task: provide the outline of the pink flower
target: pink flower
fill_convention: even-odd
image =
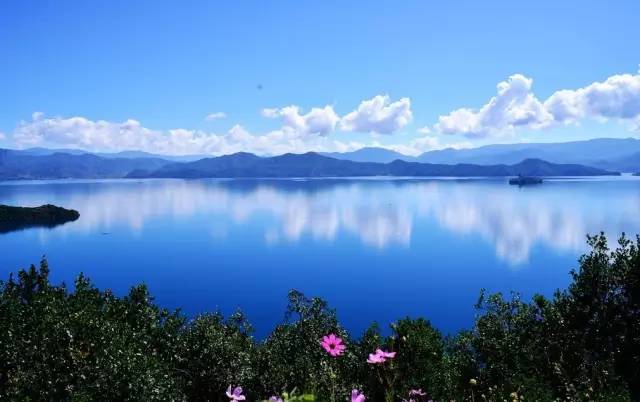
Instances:
[[[353,390],[352,391],[351,398],[351,402],[364,402],[366,398],[365,397],[363,393],[358,393],[360,392],[356,389],[355,389]]]
[[[380,349],[380,351],[384,358],[391,359],[395,358],[396,354],[396,352],[389,352],[381,351]]]
[[[369,358],[367,359],[367,363],[372,364],[379,364],[385,362],[386,359],[382,356],[376,353],[371,353],[373,354],[369,354]]]
[[[367,360],[368,363],[373,364],[379,364],[383,363],[388,359],[392,359],[396,356],[396,352],[387,352],[382,350],[378,348],[373,354],[369,354],[369,358]]]
[[[232,401],[242,401],[246,399],[246,397],[242,394],[243,390],[241,386],[235,387],[232,391],[232,386],[230,385],[227,390],[226,393],[227,397]]]
[[[283,402],[283,399],[279,397],[275,396],[273,396],[269,398],[268,402]]]
[[[342,339],[338,337],[334,333],[324,336],[321,343],[322,346],[331,356],[335,357],[339,356],[343,354],[346,347],[343,343]]]

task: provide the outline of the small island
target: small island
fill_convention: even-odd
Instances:
[[[636,176],[640,176],[640,172],[637,172],[632,175]]]
[[[80,215],[78,211],[64,208],[48,204],[37,207],[18,207],[14,206],[0,205],[0,233],[12,231],[35,226],[52,227],[68,222],[77,220]]]
[[[535,177],[525,176],[520,175],[516,178],[512,178],[509,180],[509,184],[514,185],[522,186],[525,185],[540,184],[544,181],[539,177]]]

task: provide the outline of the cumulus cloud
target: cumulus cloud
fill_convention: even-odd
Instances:
[[[402,98],[395,102],[391,102],[389,96],[385,95],[377,95],[371,99],[362,102],[356,110],[344,116],[341,121],[341,129],[345,131],[363,132],[381,134],[393,134],[403,128],[412,120],[411,103],[409,98]]]
[[[462,108],[440,117],[434,128],[441,134],[458,134],[473,138],[499,136],[511,133],[518,128],[525,128],[535,130],[561,125],[574,124],[586,119],[594,119],[598,121],[616,120],[628,123],[629,129],[636,130],[640,128],[640,74],[626,74],[614,75],[601,82],[595,82],[585,87],[573,90],[559,90],[542,102],[532,92],[532,80],[520,74],[514,74],[506,81],[498,83],[498,93],[479,109]]]
[[[205,117],[205,121],[212,121],[226,118],[226,113],[222,112],[214,112],[209,114]]]
[[[95,121],[82,117],[73,117],[69,118],[57,117],[48,118],[41,113],[34,113],[31,121],[22,121],[13,132],[13,140],[20,146],[50,146],[76,148],[98,151],[140,150],[163,154],[203,154],[220,155],[243,151],[266,155],[278,154],[290,152],[327,151],[345,152],[359,148],[364,144],[338,141],[317,135],[311,136],[285,125],[282,129],[262,134],[252,134],[239,125],[232,127],[228,132],[220,134],[188,129],[173,129],[164,131],[145,128],[140,122],[130,119],[120,122],[113,122],[102,120]]]
[[[101,120],[92,120],[82,116],[68,117],[50,117],[41,112],[33,112],[31,120],[21,121],[11,134],[13,142],[19,147],[40,146],[73,148],[95,151],[115,152],[125,150],[140,150],[162,154],[201,154],[220,155],[243,151],[264,155],[272,155],[292,152],[297,153],[313,151],[320,152],[347,152],[367,146],[362,142],[338,140],[329,137],[341,122],[345,130],[378,133],[391,133],[405,126],[411,119],[410,101],[404,98],[392,103],[387,96],[379,96],[361,103],[357,110],[341,119],[330,104],[321,108],[315,107],[304,113],[300,107],[293,105],[280,108],[267,108],[260,112],[265,117],[281,120],[281,128],[264,133],[250,133],[241,125],[234,126],[225,133],[180,128],[165,130],[150,129],[137,120],[130,119],[120,122]],[[226,117],[224,112],[214,112],[204,118],[209,121]],[[413,150],[427,146],[425,139],[411,144]]]
[[[519,127],[540,128],[545,126],[552,120],[552,116],[547,112],[542,104],[531,91],[533,80],[520,74],[516,74],[509,77],[507,81],[500,82],[497,86],[497,95],[491,98],[489,102],[477,110],[466,108],[457,109],[445,116],[440,116],[435,128],[439,132],[445,134],[460,134],[472,138],[480,138],[501,135],[508,133]]]
[[[156,130],[145,127],[139,121],[130,119],[120,122],[114,122],[103,120],[91,120],[84,117],[49,117],[37,111],[29,121],[21,121],[12,134],[13,141],[20,147],[31,147],[36,146],[73,148],[91,151],[116,152],[126,150],[139,150],[161,154],[196,154],[219,155],[241,152],[250,152],[262,155],[276,155],[285,153],[322,152],[347,152],[370,146],[387,148],[409,155],[416,156],[426,151],[448,147],[458,148],[468,146],[464,144],[442,144],[436,136],[422,136],[402,143],[391,145],[383,145],[377,142],[369,143],[339,140],[318,134],[313,134],[302,126],[287,122],[279,129],[260,134],[252,133],[240,125],[235,125],[225,132],[217,133],[179,128],[167,130]],[[277,109],[271,112],[279,116],[283,109]],[[315,123],[307,123],[306,127],[315,126]]]
[[[0,132],[0,141],[1,141],[7,138],[6,134],[1,131]]]
[[[417,131],[422,134],[430,134],[431,132],[431,130],[429,126],[425,126],[423,127],[418,129]]]
[[[640,121],[640,73],[635,75],[625,74],[611,76],[602,82],[596,82],[576,90],[562,90],[555,93],[545,101],[544,106],[554,117],[556,121],[563,123],[572,123],[584,118],[629,120],[633,124]]]
[[[313,108],[306,114],[301,114],[301,110],[298,106],[293,105],[281,108],[266,108],[261,111],[262,116],[269,118],[280,118],[284,128],[303,134],[315,134],[325,136],[334,131],[336,126],[340,119],[333,109],[333,107],[328,105],[323,108]]]

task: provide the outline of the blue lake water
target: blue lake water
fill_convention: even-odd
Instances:
[[[358,334],[374,320],[384,326],[403,316],[424,316],[446,333],[471,325],[475,313],[473,307],[481,287],[491,291],[517,291],[528,297],[537,292],[547,295],[569,283],[569,269],[577,267],[577,258],[585,249],[585,234],[603,231],[616,238],[621,232],[640,233],[640,179],[630,177],[548,180],[541,186],[519,188],[507,185],[505,180],[343,179],[323,180],[150,180],[26,182],[0,182],[0,204],[31,206],[50,203],[79,210],[80,220],[50,229],[36,228],[0,234],[0,277],[47,257],[51,266],[53,280],[70,282],[82,270],[98,286],[123,294],[134,284],[145,281],[161,306],[181,308],[189,315],[218,309],[227,314],[240,307],[254,324],[258,338],[266,335],[283,317],[288,289],[295,288],[310,296],[322,296],[336,309],[344,326]]]

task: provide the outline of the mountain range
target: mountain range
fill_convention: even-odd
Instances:
[[[54,149],[37,147],[35,148],[30,148],[18,151],[21,153],[29,155],[40,156],[52,155],[53,154],[60,153],[76,155],[84,155],[86,154],[93,155],[109,159],[118,158],[149,158],[162,159],[170,161],[183,162],[193,161],[208,157],[211,155],[198,154],[180,155],[173,155],[155,154],[142,151],[124,151],[111,153],[103,152],[90,152],[85,150],[60,148]]]
[[[87,153],[73,154],[59,152],[39,155],[21,151],[0,149],[0,180],[15,179],[48,179],[71,178],[121,178],[135,170],[154,170],[172,162],[167,160],[155,158],[106,158]]]
[[[354,151],[341,153],[339,152],[330,152],[320,153],[321,155],[337,159],[354,161],[355,162],[364,162],[387,163],[393,162],[395,160],[402,160],[410,162],[417,162],[419,161],[417,157],[412,157],[389,149],[373,147],[366,147]]]
[[[127,151],[116,153],[94,153],[73,149],[34,148],[23,150],[0,149],[0,180],[17,179],[180,177],[185,178],[210,177],[327,177],[372,176],[512,176],[517,174],[543,176],[561,176],[604,175],[616,172],[640,172],[640,139],[604,139],[557,143],[500,144],[468,149],[448,149],[426,152],[416,158],[382,148],[364,148],[353,152],[341,153],[324,153],[288,154],[270,157],[262,157],[247,153],[240,153],[217,157],[202,155],[185,155],[169,156],[136,151]]]
[[[537,159],[527,159],[514,165],[432,164],[396,160],[390,163],[360,162],[336,159],[310,152],[303,154],[286,154],[279,156],[263,158],[247,153],[241,153],[213,158],[202,159],[194,162],[167,164],[151,172],[138,171],[130,173],[127,177],[144,178],[170,178],[277,177],[346,177],[369,176],[474,177],[491,177],[523,175],[528,176],[576,176],[609,175],[618,174],[606,170],[573,164],[555,164]]]
[[[429,151],[415,157],[405,155],[394,151],[381,148],[363,148],[357,151],[342,153],[327,153],[323,155],[341,159],[362,162],[372,162],[387,163],[397,159],[415,162],[446,164],[453,164],[466,163],[483,165],[494,164],[514,164],[527,159],[540,159],[550,162],[567,164],[578,164],[610,170],[625,172],[640,172],[640,140],[632,138],[621,139],[605,138],[588,140],[559,143],[540,143],[498,144],[466,149],[448,149]]]

